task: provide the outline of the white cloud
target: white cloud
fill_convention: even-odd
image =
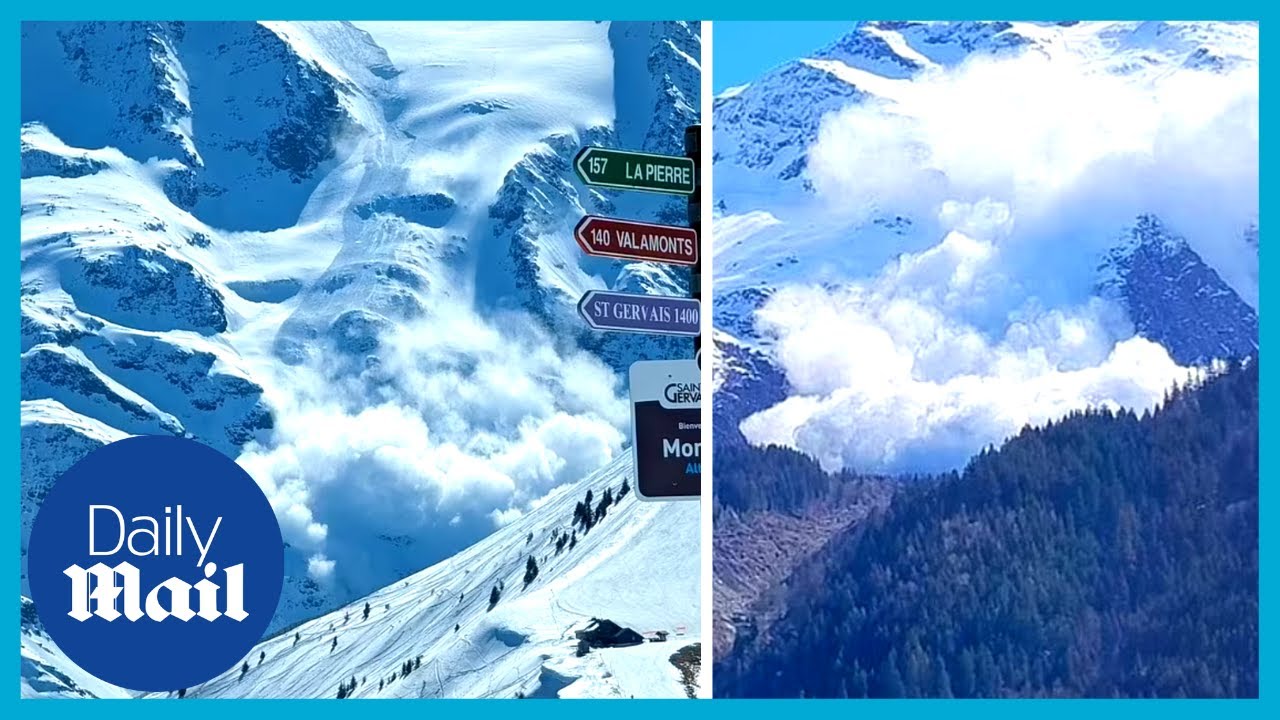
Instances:
[[[1173,383],[1186,380],[1191,371],[1180,367],[1156,344],[1137,336],[1122,310],[1094,296],[1099,256],[1141,212],[1158,212],[1249,302],[1256,303],[1256,256],[1244,246],[1243,230],[1257,219],[1258,76],[1256,62],[1219,74],[1163,67],[1156,71],[1115,72],[1114,56],[1097,55],[1097,46],[1056,44],[1046,51],[979,59],[886,88],[893,96],[851,107],[824,118],[807,167],[821,203],[815,212],[854,228],[879,213],[915,218],[917,236],[939,239],[922,251],[903,254],[856,283],[783,287],[758,311],[755,323],[793,385],[793,397],[744,421],[741,429],[752,443],[793,446],[817,458],[825,468],[892,473],[929,472],[960,467],[985,445],[1002,442],[1027,424],[1040,424],[1086,406],[1152,408]]]
[[[948,305],[903,294],[886,274],[876,284],[833,290],[801,286],[781,291],[762,309],[758,325],[776,340],[775,350],[796,393],[778,405],[745,419],[741,429],[752,444],[792,446],[816,458],[825,469],[897,474],[939,471],[961,467],[978,449],[1002,442],[1028,424],[1037,425],[1086,407],[1153,408],[1173,383],[1187,380],[1191,372],[1178,366],[1159,345],[1135,336],[1113,307],[1096,298],[1082,306],[1042,311],[1029,304],[1011,314],[1003,335],[994,340],[945,310]]]
[[[330,581],[332,577],[335,563],[321,554],[310,556],[307,563],[308,569],[308,575],[313,579],[321,583],[326,583]]]
[[[490,516],[495,526],[500,528],[518,520],[523,516],[523,512],[518,508],[510,508],[506,509],[496,509],[491,512]]]
[[[1258,64],[1246,62],[1223,74],[1169,67],[1118,73],[1112,51],[1086,45],[1073,50],[1062,46],[997,57],[978,56],[957,68],[935,68],[914,81],[897,84],[892,96],[852,106],[825,118],[808,156],[808,175],[831,213],[849,215],[853,222],[879,211],[935,220],[939,231],[956,230],[1002,244],[1008,263],[1036,264],[1049,252],[1072,263],[1060,268],[1078,279],[1118,229],[1142,212],[1156,212],[1190,239],[1194,248],[1232,284],[1246,301],[1256,304],[1256,260],[1239,251],[1244,229],[1258,216]],[[1140,52],[1132,51],[1134,64],[1145,64]]]
[[[383,340],[377,361],[355,376],[324,366],[282,368],[285,375],[267,387],[277,415],[271,442],[246,448],[239,461],[262,486],[276,509],[286,541],[305,555],[311,576],[330,578],[337,587],[365,591],[464,548],[515,518],[557,486],[578,480],[620,454],[629,410],[615,374],[593,357],[557,342],[528,317],[479,318],[468,308],[440,304],[428,319],[398,328]]]

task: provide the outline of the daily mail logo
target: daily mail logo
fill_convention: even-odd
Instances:
[[[207,682],[241,661],[261,639],[275,613],[284,578],[284,543],[272,506],[255,481],[230,458],[191,440],[173,437],[143,436],[124,439],[97,449],[67,470],[45,496],[32,526],[27,553],[28,575],[33,605],[46,632],[73,663],[104,681],[134,691],[175,691]]]
[[[88,506],[88,553],[89,557],[116,556],[123,552],[142,558],[172,554],[183,557],[185,536],[189,532],[191,539],[187,547],[197,552],[196,567],[202,569],[204,578],[193,584],[173,576],[154,585],[142,601],[143,579],[138,567],[126,560],[110,567],[101,561],[87,568],[74,564],[62,571],[70,580],[70,609],[66,615],[82,623],[96,617],[111,623],[120,618],[133,622],[146,618],[158,622],[170,619],[187,622],[197,618],[211,622],[223,617],[240,623],[250,616],[244,606],[244,563],[239,563],[222,569],[223,586],[213,581],[219,570],[217,564],[206,560],[223,520],[218,516],[203,538],[194,518],[184,514],[182,505],[164,508],[163,523],[151,516],[135,516],[129,521],[137,526],[129,532],[123,513],[113,505],[92,505]],[[117,538],[113,547],[98,548],[97,539],[104,524],[109,524],[108,534]]]

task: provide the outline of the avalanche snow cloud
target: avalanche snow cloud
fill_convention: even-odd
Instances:
[[[376,198],[354,209],[362,220],[359,238],[379,248],[403,223],[395,216],[448,231],[446,261],[428,264],[415,309],[400,318],[377,307],[375,340],[356,322],[344,337],[356,346],[355,358],[312,353],[279,384],[277,428],[267,442],[249,448],[240,461],[267,488],[282,517],[287,541],[306,556],[309,577],[341,595],[370,589],[468,545],[515,519],[554,487],[577,480],[609,462],[621,451],[627,415],[616,374],[594,357],[559,338],[534,315],[538,306],[491,311],[485,305],[502,302],[477,278],[494,270],[481,242],[493,197],[509,179],[509,171],[558,132],[568,137],[612,120],[614,92],[609,27],[581,24],[459,23],[368,23],[359,26],[386,56],[387,87],[378,95],[388,127],[353,147],[363,192]],[[424,220],[381,198],[424,199],[433,218]],[[376,344],[376,363],[360,368],[366,345]],[[328,42],[316,54],[335,52]],[[367,250],[352,259],[366,263]]]
[[[1143,54],[1165,51],[1159,25],[1017,26],[1028,42],[1020,50],[976,54],[949,66],[914,54],[922,69],[911,79],[886,78],[831,60],[806,61],[869,94],[861,101],[825,116],[806,155],[812,218],[853,229],[880,217],[910,218],[933,240],[847,282],[791,283],[780,286],[755,314],[755,329],[787,374],[794,396],[743,421],[741,430],[752,443],[795,446],[831,469],[902,473],[956,469],[986,444],[998,443],[1029,423],[1034,425],[1089,406],[1152,408],[1172,383],[1185,381],[1194,370],[1179,366],[1159,344],[1138,335],[1123,308],[1098,296],[1099,259],[1139,215],[1156,214],[1186,238],[1191,247],[1249,306],[1257,307],[1257,260],[1245,237],[1256,230],[1258,211],[1258,78],[1256,25],[1214,27],[1219,63],[1150,63]]]
[[[627,411],[614,373],[585,352],[558,350],[553,339],[520,316],[503,326],[480,319],[467,308],[446,305],[423,321],[405,326],[384,337],[380,367],[354,376],[333,375],[322,366],[291,369],[291,381],[280,385],[278,425],[269,441],[249,447],[239,461],[264,487],[277,510],[287,542],[308,555],[308,572],[314,580],[363,588],[403,573],[404,556],[370,544],[370,538],[385,538],[398,545],[418,544],[426,556],[467,544],[520,516],[525,508],[559,485],[578,480],[612,460],[621,451]]]

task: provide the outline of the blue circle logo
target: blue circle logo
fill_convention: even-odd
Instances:
[[[145,436],[125,439],[95,450],[64,473],[44,499],[31,531],[28,560],[31,595],[41,622],[58,647],[81,668],[105,681],[134,691],[168,691],[194,687],[239,664],[263,635],[275,611],[282,587],[284,546],[276,517],[266,497],[251,477],[225,455],[189,439]]]

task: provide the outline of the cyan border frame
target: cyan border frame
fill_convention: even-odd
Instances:
[[[568,704],[538,702],[515,704],[498,700],[355,700],[356,705],[320,700],[202,700],[80,703],[19,699],[17,642],[10,648],[8,681],[0,680],[0,707],[7,717],[108,718],[168,718],[177,711],[184,718],[223,718],[230,713],[246,718],[302,714],[309,720],[366,715],[507,718],[515,712],[520,720],[563,720],[575,713],[609,713],[610,720],[699,718],[774,719],[788,712],[815,719],[860,717],[901,719],[974,716],[989,720],[1037,720],[1153,717],[1162,720],[1280,717],[1275,659],[1278,640],[1265,612],[1280,580],[1272,558],[1277,536],[1266,520],[1278,514],[1270,482],[1277,464],[1268,439],[1276,439],[1269,406],[1280,399],[1268,362],[1261,362],[1260,419],[1260,698],[1253,700],[864,700],[860,701],[716,700],[574,701]],[[1270,58],[1272,16],[1278,3],[1217,0],[1213,2],[1105,0],[1019,2],[1009,0],[802,0],[785,4],[743,0],[611,0],[549,0],[539,5],[513,0],[490,0],[484,3],[392,2],[347,4],[328,0],[230,0],[182,4],[152,0],[110,3],[75,0],[18,6],[11,0],[3,10],[3,90],[0,101],[15,130],[20,126],[19,61],[21,20],[125,19],[356,19],[419,20],[618,19],[785,20],[882,19],[1186,19],[1249,20],[1260,21],[1260,57]],[[0,410],[5,418],[0,436],[0,471],[14,501],[19,491],[19,328],[17,315],[9,317],[0,340],[0,366],[7,381],[0,386]],[[0,551],[0,585],[11,604],[10,637],[17,641],[18,554]],[[20,271],[18,250],[19,222],[16,212],[11,220],[10,249],[0,261],[11,298],[17,301]],[[1275,198],[1271,143],[1260,141],[1260,222]],[[8,178],[14,211],[20,205],[19,156],[16,142],[0,163],[0,176]],[[1260,124],[1266,128],[1273,117],[1270,60],[1261,62]],[[1272,305],[1270,264],[1260,256],[1260,307]],[[0,520],[10,538],[18,539],[17,503]],[[1270,347],[1270,311],[1260,313],[1260,346]],[[1265,257],[1268,243],[1264,240],[1259,254]]]

